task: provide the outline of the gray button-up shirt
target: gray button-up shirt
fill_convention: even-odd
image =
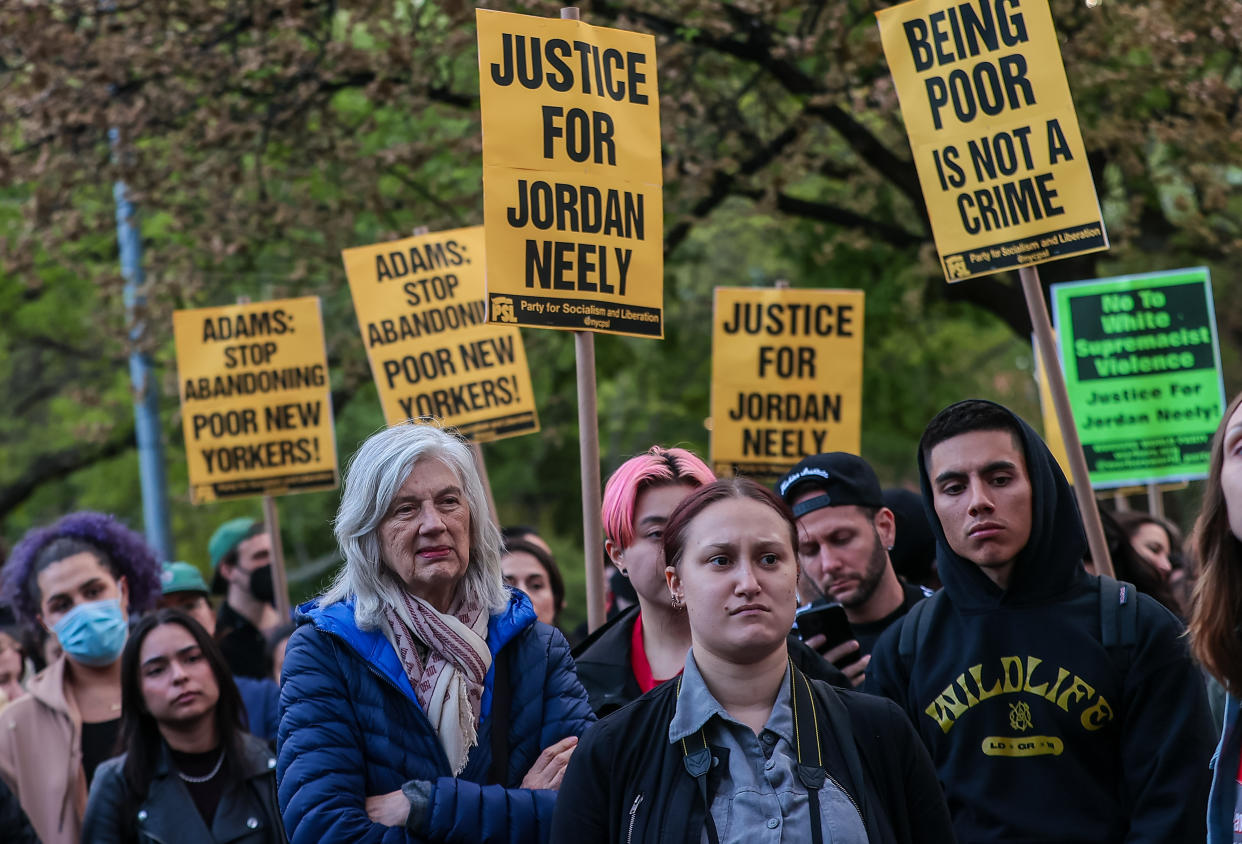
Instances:
[[[728,767],[713,798],[710,810],[721,843],[770,844],[811,841],[809,794],[798,777],[788,667],[769,718],[759,735],[730,716],[709,691],[690,652],[687,657],[675,713],[669,728],[669,741],[679,745],[703,728],[708,744],[728,749]],[[868,841],[863,821],[851,798],[828,777],[820,791],[820,816],[825,844],[864,844]]]

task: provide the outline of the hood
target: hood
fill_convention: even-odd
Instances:
[[[1062,594],[1085,575],[1082,563],[1087,547],[1077,502],[1071,486],[1043,441],[1026,422],[1003,406],[997,405],[1014,420],[1020,432],[1032,493],[1032,523],[1030,540],[1018,555],[1006,591],[995,585],[977,565],[955,553],[949,546],[934,507],[930,479],[921,452],[917,456],[925,510],[936,541],[938,573],[944,588],[958,608],[964,610],[984,610],[1005,606],[1041,603]]]

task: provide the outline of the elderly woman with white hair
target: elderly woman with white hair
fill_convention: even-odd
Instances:
[[[281,810],[291,842],[531,841],[546,840],[558,787],[573,748],[593,718],[561,633],[537,621],[528,597],[505,587],[500,567],[501,537],[488,515],[483,487],[467,445],[456,437],[431,425],[404,424],[376,433],[361,446],[348,468],[334,532],[346,562],[324,595],[298,609],[299,626],[289,641],[283,671],[277,772]]]

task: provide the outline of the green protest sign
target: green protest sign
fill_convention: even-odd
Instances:
[[[1208,269],[1197,268],[1052,285],[1053,312],[1063,367],[1076,426],[1081,439],[1093,487],[1112,487],[1203,478],[1208,474],[1210,442],[1225,405],[1216,325]]]

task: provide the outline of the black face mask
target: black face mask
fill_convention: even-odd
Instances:
[[[272,575],[272,566],[268,564],[253,570],[250,575],[249,584],[249,591],[255,598],[275,607],[274,585]]]

